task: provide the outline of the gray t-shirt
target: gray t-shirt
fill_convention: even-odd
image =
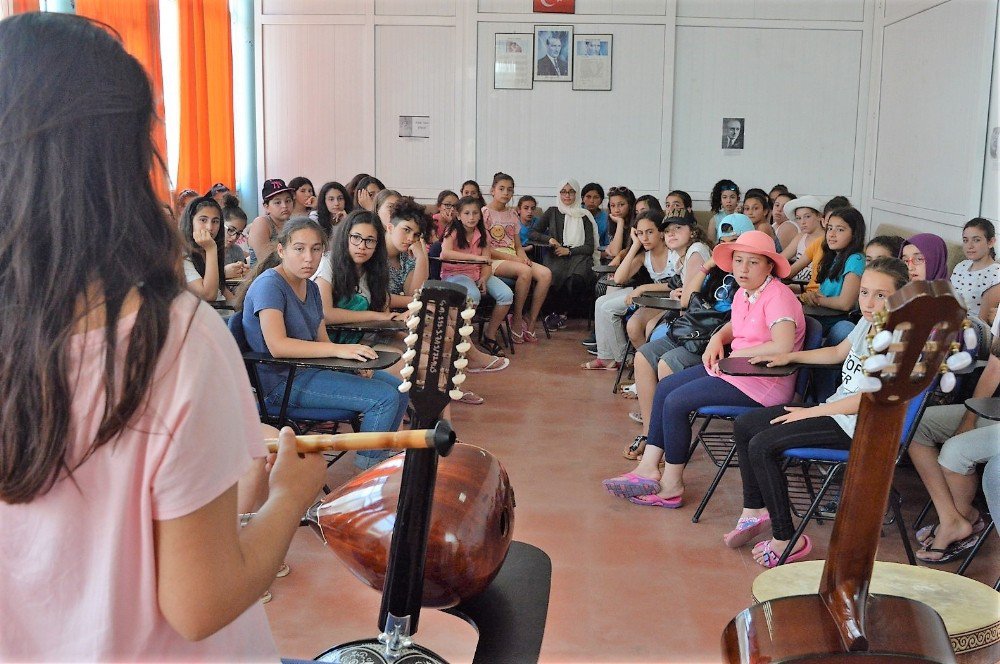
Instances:
[[[841,383],[836,392],[827,399],[827,403],[832,403],[857,394],[860,387],[860,379],[863,375],[863,358],[869,355],[867,334],[872,324],[863,318],[857,324],[847,338],[851,343],[850,351],[842,366]],[[837,414],[832,417],[849,436],[853,436],[857,420],[857,414]]]

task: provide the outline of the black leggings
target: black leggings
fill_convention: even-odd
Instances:
[[[782,471],[782,454],[785,450],[802,447],[840,449],[850,449],[851,439],[832,417],[824,416],[776,425],[769,424],[771,420],[785,413],[784,405],[752,410],[735,420],[734,434],[743,484],[744,508],[753,509],[767,508],[771,518],[774,539],[789,540],[795,532],[789,506],[786,477]]]

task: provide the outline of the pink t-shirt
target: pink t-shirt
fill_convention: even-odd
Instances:
[[[759,345],[771,341],[771,327],[782,319],[794,321],[795,327],[794,351],[802,350],[805,333],[805,321],[801,303],[788,287],[776,279],[772,279],[758,294],[754,303],[750,302],[745,289],[740,288],[733,299],[731,318],[734,337],[731,347],[734,351]],[[722,374],[721,378],[736,387],[763,406],[772,406],[791,402],[794,393],[795,375],[784,377],[765,377],[733,376]]]
[[[88,661],[92,662],[187,661],[278,661],[278,656],[262,605],[257,603],[215,635],[198,642],[188,642],[169,625],[158,606],[153,521],[175,519],[198,510],[230,488],[248,468],[252,457],[266,454],[248,379],[237,346],[217,313],[189,293],[183,293],[172,303],[169,331],[148,396],[148,407],[116,440],[101,447],[74,471],[72,481],[62,478],[47,493],[26,504],[0,504],[0,661]],[[70,467],[95,437],[103,410],[104,329],[71,338],[69,377],[80,377],[72,387]],[[118,362],[122,362],[135,314],[122,319],[118,326]]]
[[[456,233],[465,231],[460,225],[454,233],[444,238],[442,242],[442,249],[483,256],[488,254],[488,247],[480,247],[479,244],[482,236],[479,230],[475,230],[467,248],[461,248],[456,245]],[[452,276],[461,275],[467,276],[475,281],[479,281],[483,265],[471,264],[459,264],[442,262],[441,271],[442,279]]]
[[[510,253],[515,253],[515,238],[520,230],[520,221],[516,210],[511,208],[500,211],[493,210],[488,206],[483,206],[482,212],[490,246],[495,249]]]

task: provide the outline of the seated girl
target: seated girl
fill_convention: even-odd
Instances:
[[[632,419],[641,423],[643,430],[623,452],[624,457],[635,461],[644,449],[648,435],[653,398],[658,382],[670,375],[698,365],[702,362],[703,344],[678,343],[668,334],[637,346],[634,362],[635,389],[639,404],[639,412],[631,414]],[[717,266],[711,256],[689,280],[684,289],[702,293],[705,303],[718,312],[729,311],[738,286],[734,277]],[[720,244],[736,242],[742,234],[753,230],[753,225],[745,215],[735,214],[727,217],[720,226]]]
[[[683,308],[687,308],[691,295],[701,288],[701,280],[698,276],[705,264],[711,257],[711,250],[704,232],[692,214],[673,212],[681,216],[669,216],[664,219],[664,241],[669,252],[669,262],[672,267],[673,274],[667,281],[647,283],[636,287],[626,298],[626,304],[632,306],[635,298],[649,294],[661,294],[669,290],[669,297],[678,300]],[[648,325],[661,316],[662,310],[640,306],[629,318],[626,325],[626,332],[634,347],[637,348],[646,342]]]
[[[431,229],[431,233],[425,239],[428,245],[440,241],[456,216],[455,209],[459,199],[458,195],[449,190],[443,190],[438,194],[437,199],[436,212],[432,217],[434,223]]]
[[[291,214],[292,217],[301,216],[309,216],[310,212],[316,207],[316,199],[314,186],[308,178],[302,176],[298,176],[289,181],[288,185],[293,191],[293,208]]]
[[[703,364],[671,375],[659,382],[653,399],[647,445],[639,465],[631,472],[603,481],[606,490],[639,505],[673,508],[682,507],[684,490],[683,473],[691,440],[690,413],[708,405],[747,406],[771,406],[790,401],[794,388],[795,377],[749,377],[724,375],[718,367],[728,345],[732,348],[731,356],[744,357],[791,352],[802,348],[805,331],[805,322],[801,306],[791,290],[779,280],[788,276],[789,266],[786,260],[774,251],[773,239],[758,230],[741,234],[737,242],[720,244],[713,250],[713,258],[720,268],[731,272],[740,287],[733,300],[731,320],[712,336],[702,357]],[[658,469],[661,457],[667,462],[662,472]]]
[[[842,382],[836,392],[823,404],[807,407],[799,405],[777,406],[751,411],[737,418],[733,429],[743,487],[743,510],[734,529],[724,536],[724,544],[733,548],[741,546],[771,527],[773,537],[759,543],[753,550],[755,561],[765,567],[774,567],[794,533],[781,454],[786,450],[798,447],[848,449],[851,445],[861,397],[859,390],[863,358],[870,354],[867,335],[875,314],[884,309],[886,299],[908,281],[907,269],[898,259],[878,258],[864,271],[860,291],[862,317],[848,337],[837,346],[789,353],[760,352],[754,354],[750,361],[768,366],[782,366],[794,362],[829,364],[842,362]],[[812,550],[809,536],[802,536],[787,561],[792,562],[805,556]]]
[[[477,199],[469,196],[459,200],[457,207],[457,218],[451,223],[442,241],[441,260],[441,277],[446,281],[457,283],[465,287],[474,303],[478,304],[482,294],[487,293],[496,301],[483,335],[483,346],[490,355],[502,356],[503,352],[496,339],[499,326],[506,316],[514,299],[513,293],[507,285],[493,274],[486,229],[482,217],[482,207]],[[468,261],[468,263],[455,263],[447,261]]]
[[[471,179],[464,182],[461,186],[459,191],[461,198],[470,197],[475,198],[480,203],[480,207],[485,207],[486,203],[481,191],[479,184],[474,180]]]
[[[223,218],[225,229],[224,279],[242,280],[249,272],[249,267],[247,263],[247,256],[244,250],[246,237],[244,232],[247,225],[247,216],[240,206],[238,200],[235,196],[228,195],[224,198],[223,207]]]
[[[376,195],[374,203],[374,210],[384,227],[390,221],[395,208],[402,196],[398,191],[388,189],[384,189]]]
[[[264,214],[255,218],[247,231],[248,235],[249,253],[249,266],[253,268],[258,260],[262,261],[273,251],[276,238],[282,230],[285,223],[290,219],[293,206],[292,189],[280,179],[268,179],[262,187],[262,198],[264,210]]]
[[[597,298],[594,311],[594,323],[597,359],[582,364],[581,368],[591,370],[616,370],[627,345],[627,338],[622,319],[629,306],[631,293],[648,285],[653,286],[666,283],[676,272],[676,253],[672,264],[671,253],[664,239],[665,223],[662,213],[647,211],[637,215],[636,225],[632,232],[635,239],[614,274],[615,283],[628,284],[637,278],[637,286],[609,287],[609,292]],[[670,286],[664,286],[660,289],[666,293]]]
[[[591,214],[594,218],[598,228],[599,240],[599,247],[602,249],[607,246],[609,240],[608,233],[608,213],[601,208],[605,197],[605,193],[603,188],[599,183],[592,182],[584,185],[582,191],[582,201],[583,205]]]
[[[386,188],[382,182],[378,178],[369,175],[360,179],[356,186],[352,207],[355,209],[363,209],[374,212],[375,210],[375,198],[379,192]]]
[[[180,229],[186,245],[187,255],[183,264],[187,289],[205,301],[224,301],[232,296],[224,284],[224,268],[225,252],[222,228],[222,209],[212,197],[200,197],[190,201],[182,216]]]
[[[535,342],[539,341],[534,330],[541,308],[545,301],[552,278],[551,271],[546,267],[529,259],[520,244],[520,224],[517,210],[507,207],[514,194],[514,182],[511,176],[503,173],[496,173],[491,188],[491,203],[482,209],[483,219],[488,238],[493,272],[496,276],[515,279],[514,298],[511,326],[511,335],[514,343]],[[535,284],[529,312],[525,315],[524,310],[532,283]]]
[[[769,196],[772,202],[770,209],[771,224],[774,234],[782,248],[782,252],[795,242],[800,231],[794,220],[785,215],[784,206],[798,197],[786,190],[778,193],[773,190]]]
[[[936,235],[928,233],[923,233],[915,235],[904,241],[900,254],[901,259],[908,266],[911,281],[936,280],[948,279],[947,256],[947,247],[944,241]]]
[[[869,241],[865,246],[864,252],[866,265],[870,264],[875,258],[884,257],[891,257],[895,258],[899,257],[904,239],[899,236],[877,236]]]
[[[656,197],[649,194],[647,194],[637,198],[635,204],[635,211],[636,217],[643,212],[654,211],[662,213],[663,211],[659,202]]]
[[[710,195],[710,204],[713,215],[708,224],[708,237],[711,242],[716,242],[719,236],[719,226],[725,217],[736,212],[740,199],[740,190],[736,183],[727,179],[722,179],[715,183]]]
[[[974,218],[964,225],[962,236],[963,252],[966,259],[956,265],[952,272],[951,281],[957,295],[961,296],[970,317],[975,317],[984,322],[986,328],[992,325],[1000,298],[1000,266],[995,257],[996,232],[992,222],[984,218]]]
[[[537,206],[537,201],[533,196],[525,195],[518,199],[517,207],[518,219],[520,224],[519,233],[519,238],[521,245],[525,252],[532,251],[535,247],[530,243],[529,234],[536,219],[535,214]],[[543,259],[537,253],[534,254],[535,260],[540,261]]]
[[[571,308],[580,309],[592,300],[595,277],[593,270],[597,245],[597,235],[596,224],[589,212],[580,205],[578,193],[580,188],[576,180],[564,179],[558,187],[558,204],[549,208],[529,232],[529,237],[534,244],[547,246],[545,264],[552,274],[549,299],[554,301],[553,305],[554,311],[546,321],[549,328],[563,327]],[[621,199],[620,192],[612,188],[610,196],[613,222],[616,199]]]
[[[246,292],[241,317],[247,341],[252,350],[280,358],[338,358],[362,361],[377,358],[377,353],[366,345],[331,343],[328,337],[319,286],[311,280],[321,261],[328,241],[319,224],[307,218],[297,218],[286,223],[277,241],[277,266],[262,272],[252,283]],[[362,415],[361,431],[397,431],[405,413],[408,399],[397,390],[401,380],[383,371],[376,371],[369,377],[323,369],[298,369],[290,390],[289,405],[294,408],[327,410],[329,419],[336,420]],[[285,389],[285,370],[262,367],[258,370],[266,404],[276,407],[281,403]],[[384,451],[358,454],[355,462],[360,468],[373,465],[388,455]]]
[[[752,188],[746,192],[744,197],[742,213],[749,218],[754,225],[755,230],[764,232],[773,238],[775,242],[776,250],[781,253],[782,246],[775,236],[774,231],[770,223],[769,217],[771,208],[771,203],[769,198],[762,189]]]
[[[636,199],[632,191],[626,187],[612,187],[608,192],[608,210],[609,226],[608,231],[609,241],[603,255],[612,259],[611,264],[617,266],[632,240],[632,229],[634,225]]]
[[[828,341],[827,345],[838,345],[855,326],[847,320],[847,313],[856,307],[862,272],[865,268],[865,260],[863,251],[866,228],[863,216],[856,209],[848,207],[833,211],[829,218],[822,247],[822,258],[816,275],[819,286],[818,290],[804,292],[798,297],[804,305],[818,306],[845,312],[841,315],[815,316],[823,326],[824,335]]]
[[[333,228],[352,211],[351,202],[345,186],[338,182],[327,182],[321,187],[316,207],[308,216],[318,222],[328,236],[332,235]]]
[[[817,198],[813,196],[804,196],[784,204],[784,214],[790,219],[795,219],[795,224],[801,229],[794,240],[783,248],[782,254],[791,265],[791,279],[797,282],[809,282],[813,275],[812,263],[814,258],[808,250],[811,247],[820,247],[824,234],[822,223],[822,206]]]
[[[664,203],[664,210],[665,216],[682,216],[693,215],[693,202],[691,197],[686,191],[680,190],[673,190],[666,195]]]

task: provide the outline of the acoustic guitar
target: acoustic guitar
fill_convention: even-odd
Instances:
[[[867,359],[865,367],[869,373],[881,372],[880,379],[870,375],[863,379],[863,394],[830,547],[818,594],[786,597],[754,605],[733,619],[723,633],[723,655],[730,663],[840,662],[852,657],[863,657],[865,662],[955,662],[944,622],[932,608],[916,600],[884,595],[869,595],[869,585],[887,503],[907,402],[926,388],[939,370],[946,370],[944,359],[959,348],[956,341],[965,313],[957,302],[947,281],[909,283],[890,297],[882,320],[883,330],[873,339],[873,349],[886,354]]]

